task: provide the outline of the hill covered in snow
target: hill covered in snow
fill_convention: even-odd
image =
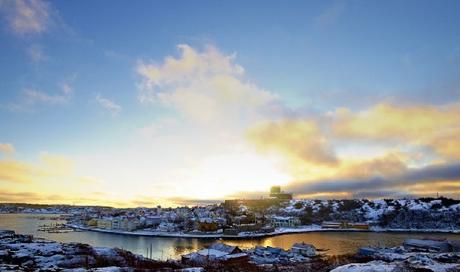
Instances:
[[[369,222],[376,226],[384,228],[401,229],[460,229],[460,201],[447,198],[442,197],[438,198],[401,199],[397,200],[392,199],[372,200],[363,199],[359,200],[292,200],[285,206],[281,208],[279,212],[286,215],[295,215],[300,217],[303,224],[319,223],[331,220],[338,221],[361,222]]]

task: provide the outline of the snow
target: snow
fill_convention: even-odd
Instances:
[[[106,256],[111,256],[116,257],[118,255],[114,249],[113,248],[101,247],[93,247],[93,249],[97,255]]]
[[[213,249],[203,249],[197,252],[197,253],[203,256],[212,256],[218,258],[229,254],[226,252],[221,251]]]
[[[105,267],[101,268],[97,268],[93,270],[96,272],[119,272],[124,271],[121,268],[117,267]]]
[[[365,263],[355,263],[349,264],[335,268],[335,269],[331,270],[331,272],[391,272],[395,270],[396,270],[396,265],[383,262],[384,261],[371,261],[373,262]]]
[[[49,256],[63,252],[62,248],[60,244],[55,242],[48,242],[44,241],[41,243],[22,243],[12,244],[8,245],[9,248],[13,250],[18,250],[18,252],[30,252],[37,255],[48,256]]]
[[[449,209],[454,210],[460,210],[460,202],[459,204],[455,204],[450,206]]]
[[[187,268],[179,270],[181,272],[203,272],[205,271],[204,268],[200,267],[195,267],[191,268]]]
[[[330,272],[350,272],[383,271],[381,272],[390,271],[411,271],[420,269],[422,271],[433,271],[437,272],[458,271],[460,267],[458,263],[440,263],[435,260],[435,256],[426,255],[419,253],[411,253],[401,254],[387,253],[382,256],[378,256],[378,258],[384,258],[386,262],[379,260],[361,264],[355,263],[345,265],[335,268]]]

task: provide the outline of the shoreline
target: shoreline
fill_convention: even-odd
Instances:
[[[367,232],[378,233],[382,232],[389,233],[441,233],[460,234],[460,229],[451,230],[449,229],[388,229],[376,228],[367,230],[357,229],[323,229],[319,226],[315,225],[296,228],[284,228],[268,233],[240,233],[240,235],[225,235],[221,233],[209,234],[199,234],[175,232],[164,232],[142,231],[134,231],[110,230],[86,227],[73,224],[64,224],[68,227],[81,230],[113,234],[121,235],[140,236],[171,238],[209,239],[253,239],[271,237],[289,234],[298,234],[314,232]]]

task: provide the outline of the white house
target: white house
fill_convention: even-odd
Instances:
[[[299,218],[290,216],[288,217],[278,216],[274,216],[271,218],[271,222],[272,226],[277,227],[293,227],[301,225],[299,224],[301,223]]]

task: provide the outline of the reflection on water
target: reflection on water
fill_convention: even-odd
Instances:
[[[215,241],[214,239],[193,239],[175,238],[132,236],[93,232],[48,233],[37,231],[39,225],[54,223],[63,223],[63,221],[55,220],[57,216],[51,215],[9,214],[0,214],[0,229],[10,229],[14,230],[18,233],[29,234],[39,237],[64,242],[77,242],[86,243],[94,246],[115,247],[122,248],[140,254],[147,256],[147,248],[152,247],[152,254],[153,258],[158,259],[177,258],[184,254],[200,249],[209,245]],[[260,239],[236,240],[220,240],[223,242],[245,248],[249,248],[257,246],[257,245],[279,247],[286,249],[290,248],[295,242],[302,242],[310,243],[321,249],[328,249],[327,254],[335,255],[339,254],[354,253],[359,247],[371,245],[394,246],[400,245],[407,238],[422,238],[428,234],[399,233],[342,232],[344,233],[332,232],[317,232],[315,233],[291,234]],[[460,234],[429,234],[430,237],[454,239],[460,240]]]

